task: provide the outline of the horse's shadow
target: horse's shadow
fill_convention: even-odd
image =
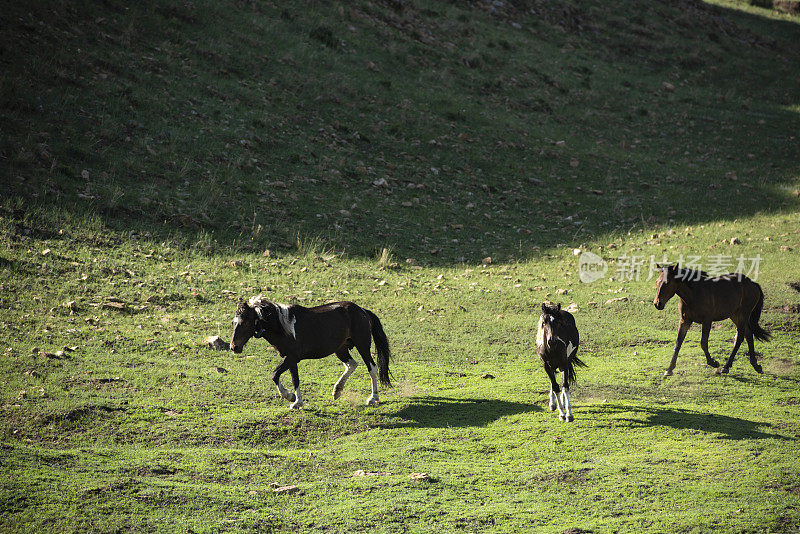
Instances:
[[[633,417],[620,419],[636,427],[666,427],[684,430],[692,430],[712,434],[718,434],[720,438],[732,440],[770,439],[787,440],[793,440],[797,438],[765,432],[759,428],[772,426],[768,423],[762,423],[734,417],[704,412],[697,412],[683,409],[661,408],[652,408],[640,406],[616,405],[614,406],[599,406],[595,408],[598,412],[608,413],[609,411],[628,412],[643,414],[644,418]]]
[[[385,428],[437,428],[460,427],[483,427],[503,417],[542,409],[541,405],[519,402],[512,402],[494,399],[464,398],[434,397],[418,397],[412,399],[412,403],[400,410],[395,415],[401,420],[381,425]]]

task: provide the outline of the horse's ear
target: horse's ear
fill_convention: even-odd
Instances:
[[[547,306],[545,302],[543,302],[541,308],[543,313],[547,313]]]
[[[557,303],[556,307],[557,311],[560,311],[561,309],[561,303],[559,303],[561,302]]]

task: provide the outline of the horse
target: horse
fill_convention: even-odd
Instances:
[[[712,323],[729,318],[736,325],[737,331],[733,349],[724,366],[718,372],[724,374],[728,373],[738,349],[745,338],[748,343],[750,364],[757,373],[763,373],[762,368],[757,362],[754,350],[754,337],[761,341],[769,341],[771,335],[758,325],[763,306],[764,295],[760,285],[741,273],[732,273],[710,278],[705,272],[693,269],[681,268],[673,264],[657,266],[660,272],[656,284],[656,296],[653,303],[657,310],[663,310],[667,302],[677,293],[679,300],[680,321],[672,358],[663,376],[667,377],[672,375],[681,345],[691,325],[695,322],[702,324],[701,345],[708,365],[714,368],[719,368],[719,363],[711,357],[708,348],[708,340]]]
[[[543,364],[551,383],[551,387],[549,395],[549,406],[551,410],[559,409],[559,420],[570,422],[574,420],[568,393],[570,385],[574,383],[576,377],[575,366],[588,367],[576,355],[579,344],[579,336],[574,317],[571,313],[561,309],[560,303],[555,306],[549,306],[543,303],[536,336],[537,352]],[[556,380],[556,374],[559,370],[563,371],[562,391]]]
[[[292,410],[302,408],[303,400],[299,387],[298,362],[305,359],[316,359],[335,354],[345,366],[345,370],[334,386],[333,393],[334,400],[339,398],[347,380],[359,363],[350,356],[349,350],[355,347],[366,365],[371,379],[372,390],[366,405],[377,405],[379,401],[377,382],[391,388],[389,366],[390,352],[388,340],[379,319],[374,313],[351,302],[335,302],[309,308],[298,305],[287,305],[271,302],[259,296],[238,303],[233,321],[233,333],[229,348],[235,353],[241,353],[250,338],[265,338],[279,353],[283,359],[273,372],[273,380],[281,397],[290,402]],[[294,393],[290,393],[281,385],[280,376],[287,370],[291,371]],[[378,365],[370,355],[371,342],[370,335],[375,341]]]

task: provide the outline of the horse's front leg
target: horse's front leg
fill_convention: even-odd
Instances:
[[[546,365],[545,369],[551,382],[551,387],[549,397],[549,406],[551,411],[556,409],[557,406],[559,413],[559,419],[565,420],[566,416],[564,410],[560,393],[560,388],[556,380],[555,372]]]
[[[302,407],[303,403],[302,397],[299,388],[299,376],[298,372],[297,363],[295,362],[288,368],[291,374],[294,391],[294,395],[297,399],[289,406],[293,409],[298,409]]]
[[[571,409],[571,404],[569,398],[568,391],[568,387],[566,379],[566,373],[565,371],[562,386],[561,400],[564,407],[565,415],[564,421],[565,420],[571,423],[574,419]]]
[[[681,318],[677,338],[674,347],[673,354],[669,365],[664,374],[664,377],[672,376],[675,366],[680,348],[688,331],[691,326],[692,322]]]
[[[706,357],[708,365],[715,368],[719,367],[719,363],[714,359],[711,356],[708,349],[708,344],[710,332],[712,325],[712,321],[707,321],[702,324],[701,343],[701,347]]]
[[[276,367],[273,373],[273,380],[281,397],[290,402],[295,402],[295,395],[291,393],[283,387],[280,381],[280,376],[290,367],[289,358],[285,357],[277,367]]]

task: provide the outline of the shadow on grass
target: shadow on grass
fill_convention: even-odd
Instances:
[[[422,427],[429,428],[468,427],[480,427],[485,426],[505,416],[541,410],[541,406],[535,404],[488,399],[435,397],[413,398],[412,403],[395,414],[403,421],[386,424],[384,428]]]
[[[792,437],[762,431],[759,427],[770,426],[769,424],[723,415],[681,409],[661,408],[648,408],[640,406],[632,406],[620,405],[618,406],[601,408],[603,412],[615,411],[622,412],[632,412],[643,415],[644,419],[634,417],[620,419],[636,427],[651,427],[660,426],[683,430],[693,430],[713,434],[718,434],[721,439],[742,440],[763,439],[796,440]]]

